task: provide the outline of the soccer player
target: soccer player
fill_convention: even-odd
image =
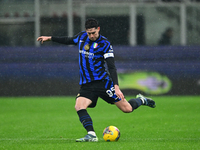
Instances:
[[[77,142],[86,142],[88,141],[97,143],[98,139],[93,127],[93,123],[91,118],[87,111],[87,107],[93,108],[97,105],[98,96],[108,103],[116,105],[119,109],[125,113],[129,113],[138,108],[139,106],[144,105],[154,108],[156,106],[154,101],[151,99],[139,94],[134,98],[127,101],[124,96],[119,87],[117,73],[114,61],[114,56],[113,49],[111,44],[104,36],[100,35],[100,27],[98,23],[95,19],[91,18],[86,20],[85,25],[85,31],[83,31],[73,37],[66,37],[44,36],[38,37],[37,41],[39,41],[42,43],[45,41],[51,41],[60,43],[68,45],[78,45],[79,49],[79,61],[80,85],[80,90],[76,98],[75,108],[79,117],[80,122],[82,123],[87,132],[86,136],[82,138],[76,139]],[[105,67],[105,61],[107,65],[108,71]]]

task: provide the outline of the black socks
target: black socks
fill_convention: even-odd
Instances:
[[[132,107],[132,112],[135,108],[136,109],[140,106],[142,105],[142,101],[138,98],[136,99],[131,99],[128,101]]]
[[[93,123],[91,118],[87,112],[86,109],[82,109],[78,111],[77,112],[77,113],[79,117],[80,122],[84,125],[82,126],[88,131],[86,132],[93,131],[94,131],[93,127]]]

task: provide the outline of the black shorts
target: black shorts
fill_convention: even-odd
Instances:
[[[113,84],[113,82],[109,80],[99,80],[95,81],[92,81],[92,82],[81,85],[80,90],[77,96],[77,98],[80,97],[84,97],[89,99],[93,102],[92,103],[89,107],[93,108],[94,107],[96,106],[98,98],[99,97],[101,98],[108,103],[113,104],[116,102],[121,100],[116,96],[115,91]]]

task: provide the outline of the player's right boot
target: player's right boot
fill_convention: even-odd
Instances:
[[[94,136],[90,134],[88,134],[84,137],[79,139],[76,139],[76,142],[98,142],[98,140],[97,136]]]
[[[150,98],[146,97],[141,94],[136,95],[136,98],[138,98],[142,100],[143,104],[144,105],[148,106],[152,108],[155,108],[156,106],[155,101],[154,101]]]

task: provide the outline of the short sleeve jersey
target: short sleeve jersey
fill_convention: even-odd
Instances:
[[[106,79],[110,79],[109,73],[107,71],[105,65],[105,59],[110,57],[114,57],[112,45],[110,43],[104,36],[100,35],[98,39],[95,41],[91,41],[85,31],[84,31],[74,36],[73,41],[75,42],[74,43],[78,45],[79,49],[79,66],[80,80],[79,84],[81,85],[82,84],[88,83],[92,81]]]

